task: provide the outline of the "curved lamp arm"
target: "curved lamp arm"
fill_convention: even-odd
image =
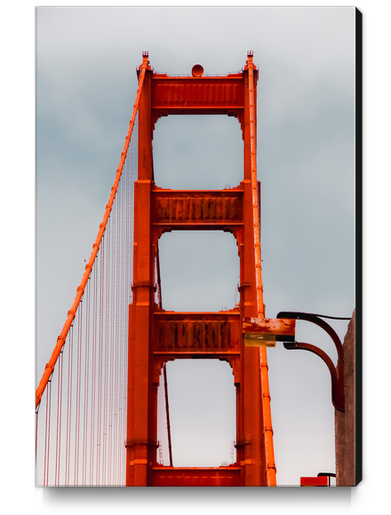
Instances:
[[[313,314],[297,312],[279,312],[277,318],[299,319],[311,322],[323,328],[329,335],[332,339],[336,347],[338,355],[338,362],[336,368],[329,356],[321,349],[313,345],[305,343],[284,341],[284,347],[289,350],[297,349],[310,351],[320,357],[325,363],[330,371],[332,386],[332,404],[338,411],[345,412],[344,383],[344,360],[342,343],[333,328],[317,315]],[[283,340],[283,337],[278,338]]]

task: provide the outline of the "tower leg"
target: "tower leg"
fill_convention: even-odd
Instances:
[[[139,105],[138,141],[138,179],[135,184],[134,197],[134,238],[133,261],[133,301],[129,309],[128,397],[127,440],[127,486],[147,486],[149,482],[150,470],[156,454],[156,419],[154,397],[152,352],[151,347],[151,330],[153,322],[154,298],[154,248],[151,236],[151,190],[153,182],[152,161],[151,89],[151,71],[147,69]]]

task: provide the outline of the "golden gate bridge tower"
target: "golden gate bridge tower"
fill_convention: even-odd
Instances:
[[[74,301],[36,392],[37,434],[37,481],[48,486],[72,485],[99,486],[115,485],[138,486],[276,486],[276,480],[266,348],[253,339],[244,337],[249,319],[265,319],[265,332],[279,333],[289,330],[268,326],[265,318],[261,266],[260,223],[260,187],[257,177],[257,91],[258,71],[253,61],[253,53],[249,50],[244,68],[239,72],[221,76],[206,76],[201,65],[195,65],[190,76],[172,76],[154,71],[150,66],[148,52],[143,52],[142,64],[138,69],[138,90],[128,133],[106,210]],[[160,388],[166,388],[165,365],[169,360],[205,358],[227,361],[232,368],[236,393],[236,462],[221,467],[176,467],[172,464],[168,400],[166,395],[167,424],[170,450],[170,464],[159,462],[158,420],[158,400]],[[240,125],[243,139],[243,179],[236,187],[219,190],[180,190],[164,189],[155,184],[152,145],[155,125],[161,117],[176,115],[215,115],[234,116]],[[236,241],[240,263],[240,302],[232,310],[215,312],[183,312],[165,311],[161,301],[159,255],[159,238],[167,231],[228,231]]]

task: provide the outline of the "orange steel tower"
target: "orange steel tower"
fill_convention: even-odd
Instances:
[[[250,317],[264,318],[259,231],[259,184],[256,177],[256,88],[258,72],[254,65],[252,52],[248,52],[246,65],[241,72],[222,76],[204,76],[201,65],[194,65],[191,76],[171,76],[155,73],[149,64],[148,53],[143,52],[143,62],[138,71],[139,78],[144,80],[139,103],[138,146],[138,179],[135,184],[134,217],[133,301],[129,308],[128,412],[126,451],[126,486],[276,486],[266,349],[243,344],[243,319]],[[237,460],[234,465],[212,468],[182,468],[159,465],[157,461],[157,390],[163,366],[168,360],[199,358],[223,359],[232,366],[236,391],[236,438]],[[155,303],[155,263],[160,235],[173,230],[222,230],[231,233],[236,239],[240,261],[240,305],[231,311],[209,312],[166,312]],[[220,190],[179,190],[163,189],[154,183],[152,148],[154,126],[160,117],[181,114],[223,114],[236,117],[241,126],[244,145],[244,178],[236,188]]]

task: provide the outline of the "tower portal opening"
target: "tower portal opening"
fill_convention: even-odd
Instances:
[[[163,305],[164,310],[183,311],[218,311],[226,309],[232,309],[239,301],[239,295],[238,288],[240,268],[238,253],[235,238],[230,234],[218,231],[178,231],[164,234],[160,239],[159,247]]]
[[[236,436],[236,408],[234,378],[230,365],[226,362],[210,359],[198,360],[175,360],[167,363],[168,390],[172,445],[173,463],[175,467],[214,467],[231,464],[236,460],[236,451],[234,447]],[[164,442],[166,438],[165,413],[161,408],[158,413],[158,439]]]

